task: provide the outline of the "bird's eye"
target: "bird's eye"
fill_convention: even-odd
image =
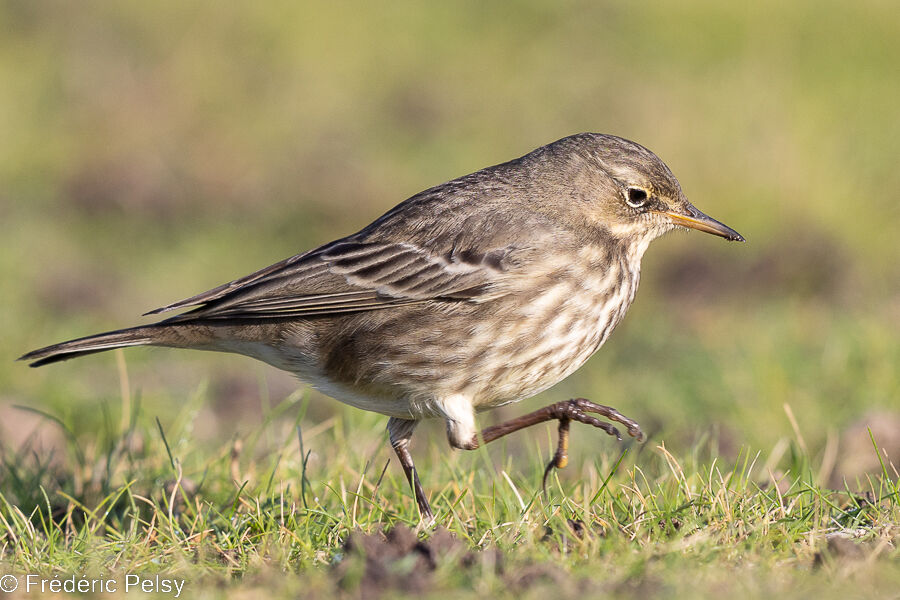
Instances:
[[[628,205],[634,208],[638,208],[645,204],[649,197],[648,193],[645,189],[638,187],[632,187],[627,188],[625,192],[625,200]]]

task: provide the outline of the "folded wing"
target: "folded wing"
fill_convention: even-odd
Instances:
[[[200,307],[168,320],[172,322],[196,319],[257,319],[327,315],[378,309],[433,300],[477,301],[488,296],[502,278],[506,268],[505,259],[514,249],[502,248],[480,253],[452,250],[444,254],[435,254],[411,243],[344,241],[331,244],[305,254],[296,256],[204,293],[153,311],[157,313],[192,306]]]

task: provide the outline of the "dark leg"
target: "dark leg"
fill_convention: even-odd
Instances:
[[[539,423],[555,420],[559,420],[559,441],[557,451],[545,470],[542,486],[546,489],[546,480],[552,468],[564,468],[568,461],[568,439],[570,422],[574,421],[594,426],[621,440],[620,432],[612,425],[592,415],[597,414],[627,427],[628,434],[640,441],[643,439],[643,434],[637,422],[623,415],[613,408],[596,404],[581,397],[570,400],[556,403],[509,421],[484,429],[481,434],[481,438],[486,444],[504,436]],[[479,447],[480,441],[477,435],[464,449],[475,449]]]
[[[417,421],[391,417],[387,426],[392,446],[396,454],[414,493],[421,516],[423,520],[432,520],[434,516],[424,491],[419,480],[409,449],[409,442],[416,425]]]

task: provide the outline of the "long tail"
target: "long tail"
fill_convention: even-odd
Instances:
[[[85,355],[118,348],[154,344],[158,339],[159,328],[153,325],[117,330],[80,338],[56,344],[32,351],[22,356],[18,360],[31,361],[29,367],[37,367]]]

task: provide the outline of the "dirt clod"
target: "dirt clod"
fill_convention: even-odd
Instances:
[[[467,545],[445,529],[438,529],[421,541],[415,531],[405,526],[397,526],[386,532],[380,531],[369,534],[357,531],[352,533],[343,545],[344,555],[335,568],[341,587],[357,589],[362,598],[376,598],[389,591],[420,593],[431,589],[435,571],[441,566],[448,565],[462,569],[472,569],[485,558],[484,552],[478,553],[469,549]],[[499,568],[500,553],[489,550],[495,565]]]
[[[870,542],[863,542],[852,539],[849,535],[834,535],[828,536],[826,548],[822,551],[816,553],[813,564],[814,568],[819,568],[825,565],[829,561],[845,563],[851,563],[865,559],[873,551],[873,544]]]

